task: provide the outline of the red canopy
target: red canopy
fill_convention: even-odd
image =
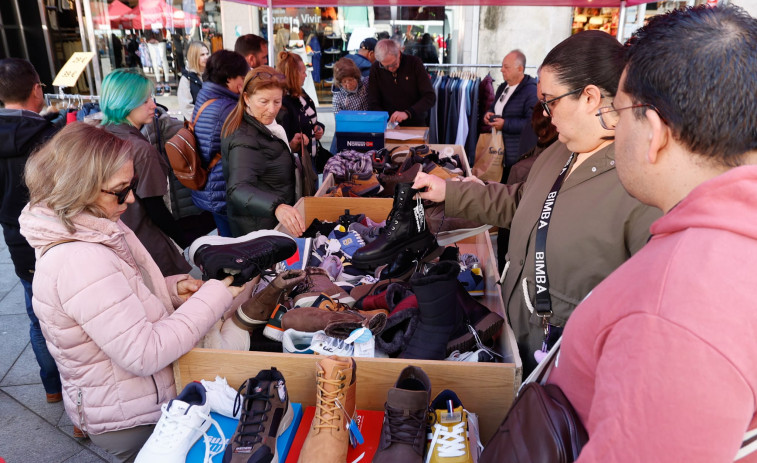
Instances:
[[[166,3],[165,0],[140,0],[138,5],[122,17],[124,26],[128,28],[138,29],[186,28],[198,25],[200,21],[197,15],[179,10]]]
[[[107,8],[107,15],[99,15],[93,18],[94,23],[104,25],[110,22],[112,28],[117,28],[119,21],[122,16],[131,12],[131,8],[118,0],[114,0]]]
[[[621,0],[373,0],[369,2],[362,0],[328,0],[316,2],[319,6],[426,6],[450,6],[454,5],[469,6],[566,6],[601,8],[602,7],[621,7]],[[271,0],[271,7],[313,7],[313,0]],[[263,7],[269,6],[267,0],[229,0],[234,2]],[[627,0],[626,6],[648,3],[648,0]]]

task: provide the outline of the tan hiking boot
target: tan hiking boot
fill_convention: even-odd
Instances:
[[[352,358],[330,356],[318,362],[316,375],[317,389],[317,397],[315,414],[297,463],[342,463],[346,461],[349,443],[349,433],[347,427],[349,423],[349,417],[355,417],[356,375],[356,364]]]

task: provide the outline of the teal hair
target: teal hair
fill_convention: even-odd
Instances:
[[[145,103],[146,99],[150,97],[154,89],[154,84],[146,77],[134,69],[118,69],[107,75],[102,82],[100,108],[104,116],[102,121],[102,125],[128,123],[126,117],[136,108]]]

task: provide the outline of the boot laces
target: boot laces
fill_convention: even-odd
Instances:
[[[434,453],[439,457],[457,457],[466,455],[465,446],[465,440],[467,439],[465,427],[466,421],[462,421],[450,428],[436,423],[433,427],[433,434],[431,442],[428,449],[426,463],[429,463]]]
[[[407,411],[399,409],[394,409],[385,403],[385,410],[390,432],[389,436],[391,443],[396,443],[414,445],[417,443],[418,438],[423,436],[418,432],[423,430],[427,411],[426,409],[410,410]]]
[[[235,438],[235,442],[240,445],[255,445],[263,440],[259,433],[265,429],[263,423],[268,419],[267,414],[272,409],[270,399],[274,396],[261,389],[259,392],[251,391],[242,392],[246,387],[246,382],[240,386],[234,405],[234,416],[238,413],[240,408],[244,402],[250,401],[250,407],[243,407],[239,421],[240,425],[239,431]],[[265,410],[252,410],[252,402],[256,400],[264,400],[266,404]]]
[[[317,392],[319,399],[316,404],[316,412],[313,427],[315,429],[329,428],[339,430],[339,419],[341,411],[336,401],[343,396],[342,391],[344,388],[344,381],[346,381],[346,377],[341,375],[336,379],[327,379],[322,372],[318,372],[317,377]],[[334,390],[330,392],[326,390],[325,385],[335,386]]]

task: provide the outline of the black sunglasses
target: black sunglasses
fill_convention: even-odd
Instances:
[[[123,204],[126,200],[130,192],[133,191],[135,192],[138,184],[138,177],[133,177],[128,186],[120,191],[109,191],[101,188],[101,192],[113,195],[117,197],[117,202],[119,205]]]

